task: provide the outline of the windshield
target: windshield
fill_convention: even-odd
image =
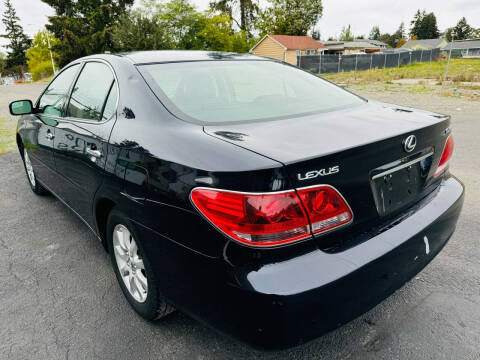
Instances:
[[[271,61],[247,61],[203,61],[141,65],[139,69],[158,97],[173,114],[182,119],[207,124],[230,123],[292,117],[342,108],[364,103],[362,99],[316,76],[291,66]]]

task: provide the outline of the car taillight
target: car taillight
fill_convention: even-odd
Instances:
[[[447,140],[444,147],[443,152],[436,170],[434,176],[436,177],[440,175],[442,173],[448,168],[450,160],[453,154],[454,144],[453,138],[451,134],[447,139]]]
[[[329,186],[321,185],[323,186],[301,189],[297,191],[307,211],[311,224],[313,234],[316,234],[327,231],[350,222],[353,217],[352,213],[348,205],[341,195],[333,188]]]
[[[215,226],[233,239],[245,244],[259,246],[270,246],[277,245],[306,238],[311,236],[308,219],[295,191],[262,194],[234,192],[221,190],[202,188],[195,188],[191,194],[191,200],[200,212]]]
[[[248,245],[260,247],[274,246],[289,243],[308,238],[312,236],[312,229],[309,220],[309,216],[313,226],[313,233],[323,232],[348,222],[352,219],[351,211],[341,196],[332,187],[324,187],[310,188],[298,191],[298,196],[296,190],[274,193],[246,193],[206,188],[197,188],[192,191],[191,196],[192,203],[211,223],[224,233],[235,240]]]

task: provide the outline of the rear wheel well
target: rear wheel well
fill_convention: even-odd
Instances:
[[[97,202],[95,212],[97,228],[103,245],[106,251],[108,252],[108,248],[106,240],[107,240],[107,236],[106,232],[107,228],[107,222],[109,214],[116,204],[111,199],[103,198]]]

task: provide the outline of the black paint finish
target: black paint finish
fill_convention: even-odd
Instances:
[[[99,61],[107,63],[115,75],[119,93],[116,115],[108,121],[97,122],[36,114],[25,115],[19,120],[18,129],[21,145],[29,150],[37,178],[78,214],[100,238],[104,237],[105,218],[114,205],[131,218],[148,257],[153,265],[163,294],[173,305],[212,326],[260,347],[285,348],[309,340],[346,322],[377,304],[417,273],[439,252],[453,232],[463,203],[463,185],[448,173],[438,178],[432,177],[448,133],[450,120],[447,116],[370,101],[353,108],[299,118],[234,125],[202,126],[178,120],[160,103],[137,70],[136,64],[157,62],[261,59],[253,56],[202,52],[172,52],[168,51],[94,56],[81,59],[76,62]],[[326,183],[336,187],[349,203],[354,213],[354,223],[337,231],[286,247],[260,250],[248,248],[231,241],[217,231],[196,212],[189,200],[190,191],[198,186],[253,192],[270,192],[308,186]],[[408,198],[392,212],[380,216],[375,203],[371,177],[377,172],[416,158],[428,151],[434,152],[431,162],[422,169],[422,183],[417,196]],[[339,173],[302,180],[302,175],[313,170],[327,169],[339,165]],[[411,133],[417,136],[417,150],[408,154],[403,151],[402,140]],[[102,157],[94,159],[87,152],[88,148],[101,151]],[[426,253],[424,236],[429,240],[430,251]]]

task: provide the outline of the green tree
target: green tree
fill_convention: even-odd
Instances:
[[[354,36],[352,31],[351,30],[351,25],[349,24],[348,26],[344,26],[341,31],[339,38],[340,41],[352,41],[354,40]]]
[[[421,36],[423,36],[418,38],[429,39],[437,38],[440,36],[440,32],[438,28],[437,23],[436,17],[433,12],[432,12],[428,14],[423,18],[423,22],[421,28]]]
[[[313,28],[322,15],[323,9],[321,0],[268,0],[271,6],[261,13],[258,24],[260,35],[264,35],[268,33],[273,34],[298,35],[307,35],[307,32]]]
[[[415,14],[413,19],[410,23],[411,26],[410,31],[410,37],[416,36],[418,40],[419,39],[428,39],[437,38],[441,35],[438,29],[436,18],[433,12],[427,14],[425,10],[421,11],[417,10],[416,14]]]
[[[62,67],[74,59],[91,54],[120,50],[115,48],[112,36],[118,21],[128,8],[133,4],[134,0],[80,0],[76,1],[68,0],[40,0],[52,7],[55,11],[56,15],[49,17],[50,23],[47,27],[60,41],[54,48],[59,55],[59,65]]]
[[[250,37],[254,28],[255,22],[258,18],[259,10],[258,2],[255,0],[218,0],[210,2],[210,8],[215,11],[218,11],[222,13],[228,14],[233,21],[235,21],[239,28],[244,31],[245,31]],[[240,22],[235,20],[235,14],[238,10]]]
[[[319,29],[314,28],[312,31],[311,35],[313,39],[314,39],[318,41],[321,39],[321,34]]]
[[[466,17],[462,17],[454,27],[446,30],[445,34],[448,41],[452,41],[452,34],[454,35],[454,39],[457,40],[465,40],[471,38],[475,30],[468,24],[465,18]]]
[[[406,42],[407,41],[406,38],[403,38],[399,39],[396,45],[397,48],[401,48]]]
[[[26,64],[26,58],[25,54],[30,45],[31,41],[26,35],[22,27],[19,23],[19,18],[16,13],[16,11],[10,0],[5,0],[4,5],[6,9],[3,15],[2,20],[6,30],[6,34],[2,35],[1,36],[9,40],[9,44],[5,46],[8,49],[6,61],[6,67],[9,68],[16,66],[22,66]]]
[[[150,0],[142,2],[142,7],[132,11],[128,11],[121,19],[113,34],[114,46],[124,51],[161,49],[197,49],[221,51],[247,52],[254,44],[254,40],[248,36],[244,30],[233,31],[233,21],[228,14],[215,12],[211,10],[202,13],[197,11],[193,6],[186,1],[176,0],[171,0],[167,3],[160,3]]]
[[[112,34],[114,48],[124,51],[155,50],[174,48],[174,45],[166,32],[158,15],[148,16],[142,11],[136,10],[123,14],[120,18],[119,22]]]
[[[387,44],[388,47],[391,47],[391,41],[392,35],[391,35],[388,33],[383,33],[385,34],[381,34],[378,40],[386,44]]]
[[[209,17],[207,15],[207,21],[205,22],[205,26],[202,30],[198,35],[203,38],[206,50],[227,51],[232,51],[233,45],[233,40],[231,34],[232,24],[232,20],[230,16],[224,13],[220,15],[213,15]]]
[[[2,52],[0,52],[0,78],[6,67],[6,55]]]
[[[410,37],[416,36],[418,39],[418,34],[420,31],[421,23],[425,14],[425,10],[421,11],[418,9],[410,23]]]
[[[242,30],[235,32],[232,31],[233,20],[227,13],[216,14],[208,12],[204,14],[205,18],[205,25],[203,29],[198,35],[203,41],[203,48],[207,50],[234,52],[248,52],[250,48],[254,45],[255,41],[247,36],[247,32]]]
[[[374,25],[376,26],[373,26],[371,32],[370,30],[369,39],[374,40],[379,40],[379,39],[381,35],[380,30],[378,25]]]
[[[28,68],[32,75],[34,81],[49,76],[53,75],[52,60],[50,55],[49,42],[51,47],[58,46],[59,40],[53,36],[53,34],[47,32],[47,30],[43,30],[38,32],[35,36],[30,47],[26,53]],[[56,65],[58,61],[58,54],[52,51],[52,55]]]
[[[396,47],[400,47],[398,45],[399,41],[405,37],[405,27],[403,22],[402,22],[396,32],[391,35],[389,39],[388,45],[394,48]]]
[[[205,17],[195,9],[195,7],[185,0],[171,0],[162,7],[160,9],[160,19],[169,37],[173,48],[180,49],[202,49],[203,45],[202,40],[197,36],[201,32],[205,25]]]

